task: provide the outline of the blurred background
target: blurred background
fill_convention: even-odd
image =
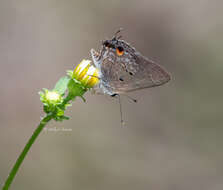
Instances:
[[[77,99],[67,113],[71,119],[62,123],[51,122],[36,141],[19,171],[10,189],[20,190],[29,189],[37,190],[41,189],[68,190],[74,189],[87,190],[112,190],[116,189],[141,190],[195,190],[199,189],[208,190],[223,190],[223,149],[222,84],[223,57],[222,53],[223,45],[223,27],[222,16],[223,1],[215,0],[139,0],[135,1],[123,0],[106,1],[102,0],[87,1],[81,0],[67,0],[63,1],[55,0],[0,0],[0,94],[0,122],[0,184],[2,185],[19,154],[43,115],[42,107],[38,93],[42,88],[53,88],[57,80],[65,74],[67,69],[72,69],[84,58],[90,58],[90,49],[94,48],[99,51],[102,39],[110,38],[120,27],[125,28],[121,36],[139,51],[164,66],[172,75],[172,81],[163,86],[144,90],[128,94],[138,100],[136,104],[123,97],[122,101],[123,109],[123,116],[126,123],[126,127],[120,127],[120,117],[118,100],[108,96],[85,94],[87,102],[83,103],[81,99]]]

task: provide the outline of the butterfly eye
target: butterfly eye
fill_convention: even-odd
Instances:
[[[106,42],[103,42],[103,45],[106,47],[110,48],[112,46],[108,41],[104,41]]]
[[[122,56],[124,54],[124,50],[123,47],[119,46],[116,48],[116,52],[118,56]]]
[[[108,47],[109,45],[109,44],[106,40],[104,43],[104,46]]]

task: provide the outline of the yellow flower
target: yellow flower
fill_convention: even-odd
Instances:
[[[77,66],[73,72],[73,78],[74,78],[82,83],[85,87],[90,88],[91,88],[96,85],[99,81],[99,74],[98,69],[91,65],[91,61],[89,60],[84,60],[86,59],[82,60],[80,64]]]

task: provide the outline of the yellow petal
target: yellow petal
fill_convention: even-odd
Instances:
[[[85,86],[89,88],[93,87],[95,85],[99,82],[99,75],[98,71],[94,66],[90,64],[92,62],[89,60],[83,60],[75,69],[73,73],[73,77],[77,80],[79,81]]]

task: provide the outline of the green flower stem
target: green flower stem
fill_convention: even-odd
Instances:
[[[40,123],[36,129],[35,130],[33,134],[28,141],[23,150],[19,156],[10,173],[2,189],[3,190],[8,190],[15,176],[18,171],[18,170],[27,154],[33,144],[46,124],[54,117],[53,114],[47,114],[40,122]]]
[[[51,119],[53,119],[57,121],[61,121],[69,119],[69,117],[65,116],[64,117],[64,112],[69,105],[72,105],[69,103],[77,97],[77,96],[81,97],[84,101],[83,94],[90,88],[87,88],[81,83],[72,78],[66,77],[62,77],[57,83],[53,91],[50,91],[44,88],[44,92],[40,92],[40,99],[42,102],[44,106],[44,111],[46,115],[40,122],[40,123],[28,141],[23,150],[16,161],[7,179],[6,180],[2,190],[8,190],[20,167],[22,163],[30,149],[33,144],[45,126]],[[67,93],[65,93],[68,89],[68,93],[66,97],[62,97]]]

